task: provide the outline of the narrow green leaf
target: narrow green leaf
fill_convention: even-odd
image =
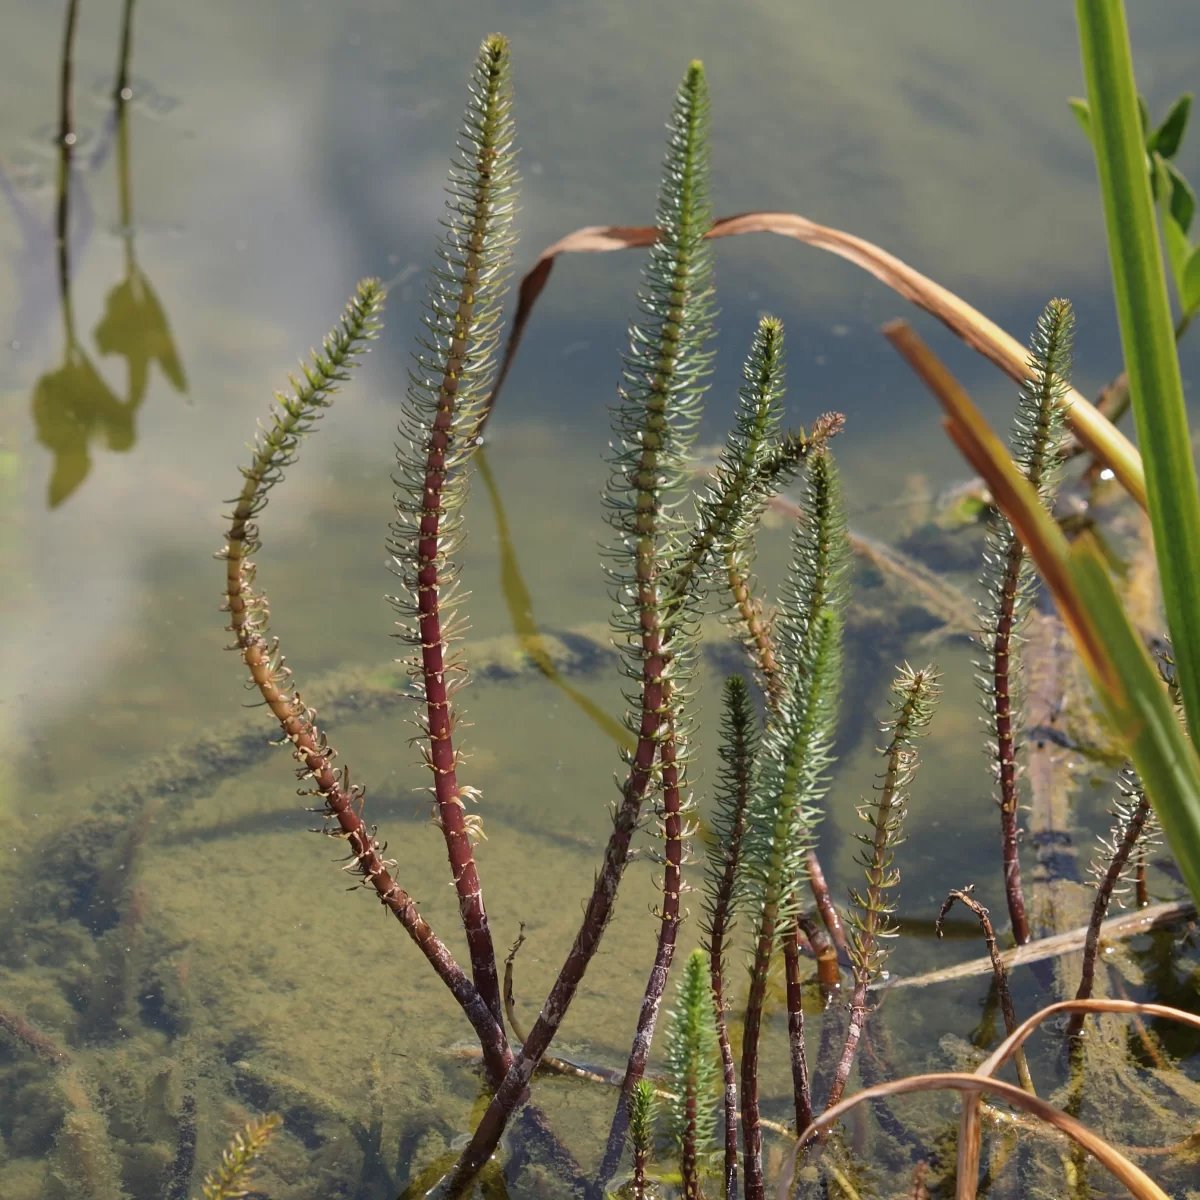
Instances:
[[[1147,141],[1147,151],[1160,153],[1166,159],[1170,159],[1176,154],[1187,127],[1193,95],[1185,92],[1174,104],[1163,121]]]
[[[1149,148],[1150,115],[1147,100],[1138,92],[1137,99],[1138,112],[1143,138],[1147,144],[1147,148]]]
[[[1193,896],[1200,896],[1200,761],[1184,734],[1163,685],[1145,647],[1133,629],[1099,553],[1089,538],[1082,538],[1071,548],[1069,568],[1080,602],[1085,604],[1124,689],[1116,696],[1100,692],[1114,727],[1119,730],[1161,823],[1180,870]]]
[[[1145,136],[1140,129],[1131,52],[1123,4],[1118,0],[1075,0],[1113,275],[1115,296],[1139,442],[1144,461],[1154,542],[1182,697],[1193,739],[1200,735],[1200,503],[1170,306],[1145,160]],[[1187,869],[1200,872],[1200,860]]]
[[[1091,141],[1091,133],[1090,110],[1086,100],[1076,97],[1068,98],[1068,104],[1085,136]]]
[[[1179,288],[1181,305],[1185,318],[1200,311],[1200,245],[1192,248],[1185,266]]]
[[[1171,185],[1170,207],[1173,215],[1186,235],[1189,231],[1197,206],[1196,194],[1190,183],[1173,163],[1164,161],[1163,165]]]

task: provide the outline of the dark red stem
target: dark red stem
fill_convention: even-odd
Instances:
[[[765,1200],[765,1188],[762,1170],[762,1143],[758,1097],[758,1053],[763,1003],[765,998],[775,927],[773,919],[764,914],[759,933],[744,1026],[742,1060],[742,1120],[746,1200]]]
[[[1007,555],[998,600],[996,626],[990,650],[992,659],[992,698],[994,705],[996,741],[996,767],[1000,791],[999,800],[1001,819],[1003,873],[1006,899],[1014,938],[1019,946],[1027,943],[1031,936],[1022,888],[1019,852],[1018,797],[1011,687],[1011,668],[1012,636],[1019,579],[1025,553],[1022,543],[1014,536]]]
[[[643,702],[638,742],[620,806],[579,932],[538,1018],[460,1158],[446,1189],[449,1196],[459,1196],[494,1152],[510,1116],[525,1095],[530,1078],[549,1047],[600,943],[614,906],[619,885],[629,858],[629,847],[650,782],[655,757],[663,696],[663,657],[658,630],[648,634],[644,643],[650,651],[643,660]]]
[[[464,800],[456,774],[458,760],[453,744],[453,720],[445,657],[446,641],[442,627],[439,598],[439,541],[447,453],[451,443],[462,350],[457,338],[451,348],[450,364],[443,379],[435,418],[429,437],[417,552],[417,614],[429,744],[426,758],[433,776],[439,823],[443,832],[469,949],[475,986],[499,1025],[503,1026],[500,987],[493,945],[469,833]],[[470,312],[457,315],[461,327],[470,323]]]
[[[847,939],[840,916],[834,903],[820,863],[815,850],[810,850],[807,856],[807,866],[811,889],[819,912],[831,939],[837,950],[849,954]]]
[[[698,1098],[694,1079],[689,1079],[687,1083],[685,1102],[685,1125],[683,1133],[680,1161],[683,1190],[683,1200],[701,1200],[701,1195],[697,1165],[696,1139],[698,1108]]]
[[[683,833],[680,770],[677,760],[677,743],[672,731],[662,742],[660,757],[662,775],[664,859],[663,900],[655,957],[644,993],[634,1038],[616,1110],[611,1125],[605,1152],[597,1178],[597,1185],[602,1188],[612,1177],[619,1165],[628,1130],[629,1118],[628,1106],[635,1086],[643,1078],[673,958],[680,919],[680,895],[682,887]]]
[[[1149,815],[1150,805],[1148,798],[1142,795],[1127,824],[1121,841],[1112,857],[1095,897],[1085,941],[1080,984],[1075,997],[1078,1001],[1090,999],[1093,988],[1101,925],[1108,910],[1115,887],[1120,880],[1134,848],[1137,844]],[[1081,1031],[1086,1013],[1072,1013],[1067,1029],[1068,1035],[1074,1037]]]
[[[800,929],[794,918],[783,940],[785,969],[789,1043],[798,1134],[812,1122],[811,1091],[805,1044],[805,1030],[800,973]]]

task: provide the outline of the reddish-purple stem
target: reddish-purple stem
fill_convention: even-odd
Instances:
[[[807,857],[807,868],[811,889],[819,911],[829,935],[837,949],[848,954],[848,943],[841,919],[833,900],[815,850],[809,850]]]
[[[663,659],[660,634],[656,628],[644,635],[643,700],[638,742],[605,854],[575,940],[535,1024],[466,1147],[447,1186],[447,1195],[459,1196],[495,1150],[509,1118],[525,1094],[531,1077],[550,1045],[602,939],[629,856],[629,846],[652,775],[663,700]]]
[[[802,989],[800,975],[800,928],[794,918],[783,939],[785,969],[789,1043],[797,1126],[797,1132],[803,1131],[812,1122],[811,1090],[806,1055]]]
[[[246,544],[254,542],[255,531],[250,522],[257,494],[256,480],[250,476],[233,515],[224,553],[227,563],[226,600],[232,632],[252,680],[281,727],[301,768],[302,777],[313,781],[315,791],[325,802],[325,815],[338,823],[335,835],[348,843],[350,869],[373,887],[382,902],[401,923],[454,996],[478,1034],[488,1073],[495,1079],[503,1078],[513,1062],[502,1028],[477,990],[416,908],[415,904],[390,873],[391,864],[383,859],[380,844],[361,818],[362,790],[349,784],[348,770],[333,768],[334,752],[315,722],[315,713],[306,707],[287,681],[289,672],[259,628],[268,607],[265,596],[254,594],[247,580]]]
[[[672,730],[662,742],[660,756],[663,798],[664,876],[662,885],[663,901],[655,958],[644,993],[634,1038],[617,1106],[597,1179],[601,1187],[611,1179],[619,1164],[626,1139],[629,1121],[628,1105],[635,1086],[643,1078],[673,958],[680,919],[680,896],[682,885],[683,835],[680,770],[677,761],[677,743]]]
[[[999,593],[996,626],[990,649],[992,664],[992,699],[994,704],[998,779],[1000,791],[1003,878],[1012,931],[1017,944],[1022,945],[1030,941],[1031,933],[1023,896],[1019,853],[1018,800],[1014,726],[1011,689],[1011,653],[1018,587],[1025,554],[1023,545],[1015,536],[1009,547]]]
[[[1081,977],[1075,1000],[1091,999],[1100,935],[1100,927],[1108,910],[1114,890],[1142,833],[1150,812],[1149,799],[1143,794],[1128,821],[1121,841],[1114,853],[1096,894],[1085,940]],[[1082,1029],[1085,1013],[1072,1013],[1067,1029],[1068,1036],[1077,1036]]]

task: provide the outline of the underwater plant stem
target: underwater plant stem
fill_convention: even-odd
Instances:
[[[1080,983],[1074,999],[1090,1000],[1094,985],[1095,969],[1100,940],[1100,929],[1108,910],[1115,888],[1122,877],[1131,855],[1141,836],[1150,815],[1150,801],[1143,791],[1125,827],[1124,834],[1113,855],[1096,893],[1085,940]],[[1077,1011],[1071,1015],[1067,1028],[1068,1037],[1076,1037],[1082,1030],[1085,1013]]]
[[[848,943],[841,918],[833,901],[830,890],[815,850],[810,850],[806,857],[807,869],[810,885],[819,913],[833,943],[839,951],[848,952]]]
[[[761,1030],[762,1010],[767,985],[774,934],[774,922],[764,916],[757,943],[744,1024],[741,1079],[742,1093],[742,1120],[746,1200],[764,1200],[765,1189],[762,1171],[762,1135],[759,1120],[758,1081],[758,1050]]]
[[[123,14],[117,76],[113,98],[118,104],[122,104],[131,98],[129,87],[129,66],[132,50],[133,12],[136,0],[125,0]]]
[[[951,890],[941,908],[935,926],[935,934],[940,939],[943,935],[943,922],[950,909],[956,901],[968,908],[976,915],[983,932],[988,953],[992,963],[994,979],[1007,1034],[1011,1036],[1018,1024],[1008,984],[1007,972],[1000,956],[989,910],[972,897],[972,885],[966,888]],[[1023,1050],[1018,1050],[1015,1056],[1015,1065],[1021,1087],[1032,1094],[1036,1094]]]
[[[990,649],[996,742],[996,764],[999,783],[1003,874],[1005,893],[1013,935],[1018,945],[1026,944],[1032,937],[1022,887],[1020,861],[1016,756],[1010,673],[1012,639],[1020,578],[1026,555],[1023,543],[1015,537],[1010,541],[998,595],[999,600],[995,630]]]
[[[59,87],[59,146],[72,146],[75,140],[73,99],[75,39],[78,21],[79,0],[68,0],[61,53]]]
[[[818,978],[822,991],[826,1005],[841,986],[841,970],[837,950],[829,936],[827,930],[810,915],[802,912],[796,916],[797,929],[807,938],[809,948],[816,959]]]
[[[799,927],[794,918],[783,939],[789,1043],[797,1126],[797,1132],[806,1128],[812,1119],[811,1089],[806,1055],[802,989],[800,976]]]
[[[66,1049],[60,1046],[39,1029],[18,1014],[0,1007],[0,1027],[47,1062],[57,1066],[71,1062],[71,1055]]]

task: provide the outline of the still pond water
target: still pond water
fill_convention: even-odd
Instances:
[[[0,780],[0,1012],[24,1016],[71,1056],[54,1067],[0,1032],[0,1200],[189,1196],[236,1127],[270,1109],[286,1118],[256,1185],[274,1199],[393,1196],[469,1131],[481,1084],[463,1019],[409,942],[364,896],[345,894],[261,712],[250,709],[219,613],[221,501],[235,491],[245,443],[294,359],[325,332],[360,275],[392,281],[385,334],[266,512],[260,577],[306,698],[321,702],[408,888],[457,953],[456,914],[440,839],[428,820],[406,712],[379,683],[393,654],[383,544],[390,508],[391,437],[471,55],[492,27],[513,38],[523,181],[518,267],[572,227],[649,219],[672,89],[689,57],[705,59],[712,92],[716,210],[790,209],[872,239],[949,286],[1023,338],[1049,295],[1068,294],[1079,312],[1076,384],[1091,394],[1120,368],[1093,167],[1064,99],[1082,88],[1068,3],[784,3],[391,3],[131,4],[130,97],[118,121],[111,98],[126,4],[83,0],[77,29],[66,293],[55,243],[59,56],[66,5],[45,0],[0,2],[0,598],[0,730],[7,768]],[[527,932],[517,972],[517,1006],[530,1022],[568,946],[607,831],[620,681],[604,648],[609,604],[598,562],[606,421],[640,260],[633,252],[563,261],[534,319],[494,424],[468,517],[470,783],[480,788],[487,837],[477,854],[498,947]],[[721,439],[756,316],[770,310],[788,327],[791,423],[836,406],[849,418],[838,447],[855,530],[898,545],[955,584],[970,588],[980,532],[931,532],[932,500],[966,474],[938,428],[932,405],[876,333],[903,303],[845,262],[761,235],[718,246],[721,348],[701,442]],[[945,684],[900,857],[902,936],[888,966],[907,976],[981,953],[967,923],[939,944],[930,928],[946,889],[972,883],[1001,915],[995,810],[979,730],[970,644],[901,587],[865,569],[857,578],[840,757],[820,850],[837,897],[853,879],[855,805],[872,784],[874,728],[895,662],[937,658]],[[654,943],[654,864],[632,865],[613,925],[556,1045],[558,1053],[612,1067],[623,1065]],[[1125,1058],[1121,1029],[1097,1038],[1096,1079],[1081,1114],[1125,1143],[1165,1145],[1196,1126],[1200,1044],[1162,1030],[1167,1059]],[[892,998],[870,1025],[877,1074],[962,1066],[997,1027],[985,977]],[[1199,81],[1200,14],[1191,0],[1141,0],[1132,18],[1140,80],[1155,113]],[[1177,932],[1136,938],[1103,985],[1196,1008],[1197,953]],[[536,1095],[583,1166],[596,1162],[615,1098],[606,1087],[548,1076]],[[1081,1177],[1055,1143],[1014,1165],[997,1134],[992,1195],[1118,1194],[1096,1167]],[[868,1118],[847,1130],[844,1160],[874,1164],[861,1194],[903,1192],[916,1152]],[[1086,860],[1113,793],[1108,774],[1079,765],[1058,838]],[[1011,386],[926,320],[919,322],[996,422],[1007,423]],[[786,1122],[790,1103],[783,1003],[772,998],[763,1111]],[[939,1103],[902,1110],[944,1162],[953,1108]],[[533,621],[561,654],[564,687],[540,676],[520,649]],[[702,671],[702,728],[712,732],[718,674],[742,665],[718,640]],[[1053,969],[1013,977],[1022,1015],[1066,986]],[[768,585],[779,578],[787,532],[778,518],[763,536],[759,567]],[[1035,1060],[1049,1095],[1065,1078],[1056,1040],[1045,1037]],[[560,1195],[543,1170],[510,1172],[510,1196]],[[1063,923],[1087,903],[1079,885],[1054,877]],[[1171,1162],[1163,1185],[1188,1195],[1188,1169]],[[705,744],[697,796],[703,813],[714,756]],[[825,1069],[815,996],[809,1055]],[[197,1131],[194,1180],[182,1167],[188,1126]],[[1180,894],[1168,871],[1150,872],[1157,897]],[[1193,344],[1183,358],[1193,397],[1200,361]],[[837,1045],[844,1017],[835,1005],[824,1038]],[[1179,164],[1200,175],[1200,137]],[[681,949],[698,941],[695,899]]]

